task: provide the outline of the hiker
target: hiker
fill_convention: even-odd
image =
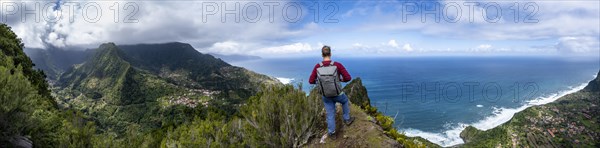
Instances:
[[[351,80],[351,76],[340,62],[336,62],[331,60],[331,48],[328,46],[322,46],[322,53],[323,61],[315,65],[313,70],[309,79],[309,84],[316,84],[322,95],[322,99],[326,110],[327,116],[326,116],[328,132],[329,137],[335,138],[335,130],[336,122],[335,124],[336,105],[339,101],[342,105],[344,124],[349,125],[353,122],[354,118],[350,116],[349,100],[342,90],[340,82],[347,82]]]

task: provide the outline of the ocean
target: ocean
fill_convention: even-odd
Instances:
[[[471,125],[482,130],[490,129],[507,121],[517,112],[521,111],[530,106],[549,103],[566,94],[578,91],[594,78],[600,68],[600,59],[596,57],[578,57],[574,58],[554,57],[511,57],[507,56],[489,57],[426,57],[346,58],[333,59],[345,66],[353,78],[360,77],[368,91],[372,104],[385,114],[395,118],[395,127],[409,136],[420,136],[443,146],[449,146],[464,143],[458,134],[467,126]],[[308,78],[313,67],[322,58],[271,58],[231,63],[233,65],[247,68],[256,72],[278,78],[281,82],[294,84],[303,83],[303,89],[307,90],[314,86],[308,85]]]

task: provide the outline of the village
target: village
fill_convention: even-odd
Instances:
[[[590,137],[600,137],[600,134],[588,129],[581,123],[585,120],[594,120],[592,116],[591,117],[592,112],[589,107],[566,110],[560,110],[557,106],[553,105],[554,106],[538,106],[543,110],[552,111],[550,112],[539,112],[537,117],[533,117],[527,116],[525,118],[530,125],[525,125],[525,131],[527,133],[527,137],[531,142],[533,138],[533,140],[538,141],[547,141],[552,142],[552,139],[556,137],[566,137],[566,139],[579,139],[579,135],[586,135]],[[544,139],[540,139],[532,133],[543,133]],[[570,142],[577,144],[581,142],[578,140],[574,140]],[[594,103],[590,106],[596,106]]]
[[[219,93],[218,91],[213,91],[202,89],[190,89],[192,92],[181,95],[171,96],[168,97],[168,106],[177,105],[183,105],[192,108],[198,107],[196,106],[201,105],[205,107],[208,107],[209,102],[208,101],[212,99],[212,96]],[[205,98],[209,98],[210,99],[205,99]]]

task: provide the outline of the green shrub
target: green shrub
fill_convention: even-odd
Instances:
[[[232,147],[243,147],[245,144],[242,137],[241,129],[241,120],[237,119],[233,119],[228,122],[224,120],[206,119],[202,119],[196,118],[193,122],[183,125],[174,129],[172,127],[168,128],[164,138],[161,143],[161,147]]]
[[[323,120],[320,115],[323,113],[323,105],[321,100],[313,97],[307,97],[303,91],[296,89],[291,85],[273,85],[271,86],[263,86],[262,91],[255,96],[251,97],[247,105],[243,107],[240,111],[246,121],[245,127],[247,140],[249,140],[248,144],[253,147],[299,147],[307,143],[308,139],[317,133],[319,125]]]
[[[62,125],[61,133],[58,140],[60,144],[59,143],[59,147],[79,148],[88,147],[93,147],[93,137],[96,133],[95,125],[94,123],[83,118],[83,113],[76,111],[68,111],[65,113],[66,119],[62,120]]]
[[[383,129],[385,134],[393,139],[394,139],[405,147],[411,148],[432,147],[440,147],[432,143],[426,143],[426,140],[419,138],[408,137],[401,133],[399,133],[397,129],[393,127],[394,119],[388,116],[383,115],[382,113],[378,111],[376,107],[371,106],[367,104],[363,108],[365,112],[376,119],[377,124],[379,124]]]

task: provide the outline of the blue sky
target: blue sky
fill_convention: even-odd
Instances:
[[[313,36],[303,39],[304,42],[319,42],[326,43],[339,48],[349,56],[358,55],[362,56],[369,55],[381,56],[387,55],[486,55],[600,55],[598,40],[600,21],[598,1],[553,1],[547,2],[535,1],[452,1],[429,1],[425,2],[411,1],[357,1],[346,1],[338,2],[341,11],[339,23],[327,24],[318,24],[324,28],[334,30],[341,27],[340,31],[332,31],[326,35]],[[437,14],[430,14],[422,15],[424,7],[431,8],[437,5]],[[457,13],[460,8],[462,12],[461,19],[453,20]],[[435,17],[439,17],[439,22],[435,22]],[[499,10],[502,15],[497,19]],[[408,12],[412,15],[402,15]],[[470,5],[474,8],[469,11]],[[475,14],[469,17],[470,12]],[[587,25],[576,24],[574,23],[582,23]],[[517,16],[515,11],[519,11]]]
[[[178,41],[189,43],[202,52],[212,52],[226,54],[247,54],[267,57],[310,56],[319,55],[319,48],[325,44],[333,47],[335,55],[351,57],[358,56],[482,55],[596,56],[600,56],[600,1],[588,0],[564,1],[560,0],[544,1],[479,1],[457,0],[434,1],[281,1],[125,1],[63,1],[2,1],[2,21],[10,25],[23,40],[27,47],[35,48],[60,47],[77,47],[88,48],[95,47],[104,42],[115,42],[119,44],[155,43]],[[22,13],[26,9],[36,8],[36,4],[41,5],[33,12],[43,19],[36,21],[32,14]],[[52,5],[52,9],[42,9],[47,5]]]

